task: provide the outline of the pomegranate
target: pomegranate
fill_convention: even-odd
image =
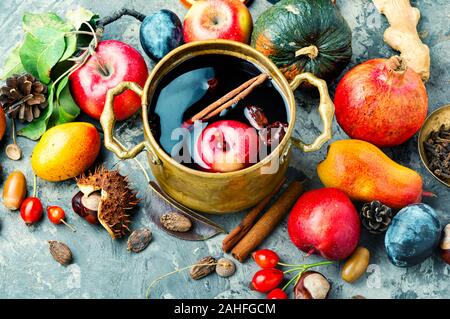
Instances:
[[[338,189],[334,188],[324,188],[304,193],[297,201],[293,207],[288,219],[288,232],[292,242],[301,250],[310,254],[315,253],[319,254],[327,259],[334,260],[341,260],[350,256],[357,246],[360,236],[360,223],[359,216],[354,206],[347,195]]]
[[[396,56],[387,59],[375,59],[367,61],[353,68],[342,78],[337,87],[334,100],[337,121],[345,132],[352,138],[366,141],[381,147],[395,146],[403,143],[414,135],[421,127],[426,117],[428,106],[428,99],[426,89],[419,74],[411,69],[406,67],[400,57]]]

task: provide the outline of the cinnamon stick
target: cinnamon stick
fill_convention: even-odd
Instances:
[[[254,224],[259,214],[264,210],[271,200],[276,194],[284,183],[285,179],[284,177],[277,187],[265,198],[253,208],[247,214],[242,220],[239,225],[230,232],[225,238],[222,243],[222,248],[224,252],[228,253],[248,232]]]
[[[304,189],[302,183],[295,181],[290,184],[286,190],[274,204],[258,221],[233,249],[231,255],[240,262],[244,262],[252,251],[253,252],[257,246],[263,242],[266,237],[270,234],[286,215],[299,196],[303,193]]]
[[[218,114],[229,107],[243,99],[256,87],[260,85],[268,79],[268,75],[263,73],[259,75],[256,79],[250,86],[246,88],[241,92],[233,98],[216,109],[203,118],[205,120],[210,118]]]
[[[247,81],[235,89],[226,94],[218,100],[211,104],[201,111],[193,116],[188,122],[193,123],[198,120],[207,119],[214,116],[218,114],[225,109],[236,103],[240,100],[246,97],[253,89],[255,87],[261,84],[268,79],[268,74],[263,73]]]

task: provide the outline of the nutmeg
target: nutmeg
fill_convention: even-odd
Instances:
[[[178,213],[172,212],[173,213],[168,213],[161,216],[160,218],[160,222],[163,227],[171,231],[178,232],[185,232],[189,231],[192,227],[192,223],[190,219],[185,216]]]
[[[297,284],[294,289],[295,299],[326,299],[331,288],[331,285],[325,276],[318,272],[312,271],[307,271],[302,274]]]
[[[234,262],[229,259],[225,258],[220,258],[217,262],[216,268],[215,269],[217,274],[222,277],[228,277],[232,276],[235,272],[236,268]]]
[[[127,250],[136,253],[138,253],[144,250],[149,244],[152,238],[152,232],[147,228],[142,228],[132,232],[128,239],[127,246]]]
[[[51,240],[47,242],[49,243],[49,249],[52,256],[57,262],[64,266],[66,266],[72,263],[72,259],[73,259],[71,250],[70,249],[67,245],[63,243],[58,241]]]
[[[450,224],[448,224],[444,227],[443,232],[443,234],[440,245],[440,254],[443,260],[448,264],[450,264]]]
[[[205,277],[214,271],[216,267],[217,263],[216,259],[211,256],[207,256],[197,261],[197,263],[192,266],[190,273],[191,278],[195,280],[198,280],[204,277]]]

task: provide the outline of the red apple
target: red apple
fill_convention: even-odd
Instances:
[[[221,120],[207,126],[202,132],[197,142],[198,153],[206,166],[207,170],[214,172],[229,172],[242,169],[257,161],[258,141],[258,136],[254,129],[244,123],[233,120]]]
[[[251,15],[245,4],[238,0],[209,0],[207,1],[196,1],[185,16],[183,28],[185,42],[214,39],[225,39],[248,43],[250,38],[253,24]]]
[[[183,5],[188,8],[189,8],[194,4],[199,1],[204,1],[202,0],[180,0]],[[245,4],[249,2],[251,0],[238,0],[241,2]]]
[[[130,81],[138,84],[144,86],[148,76],[148,70],[144,59],[138,51],[126,43],[114,40],[107,40],[99,43],[96,52],[95,56],[91,56],[85,64],[70,76],[70,89],[75,101],[85,113],[95,119],[99,119],[103,110],[107,91],[124,81]],[[128,90],[115,98],[114,103],[114,110],[118,120],[123,120],[128,118],[138,111],[141,106],[141,100],[139,96],[130,90]]]
[[[323,189],[314,190],[307,192],[298,199],[292,210],[288,219],[288,233],[293,243],[301,250],[308,253],[317,253],[327,259],[334,260],[341,260],[350,256],[357,246],[360,236],[360,221],[359,216],[354,206],[348,196],[343,192],[334,188],[321,188]]]

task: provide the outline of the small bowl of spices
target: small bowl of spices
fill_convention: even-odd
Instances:
[[[428,116],[423,125],[420,131],[418,141],[419,153],[422,161],[431,174],[442,183],[448,187],[450,187],[450,104],[437,109]]]

